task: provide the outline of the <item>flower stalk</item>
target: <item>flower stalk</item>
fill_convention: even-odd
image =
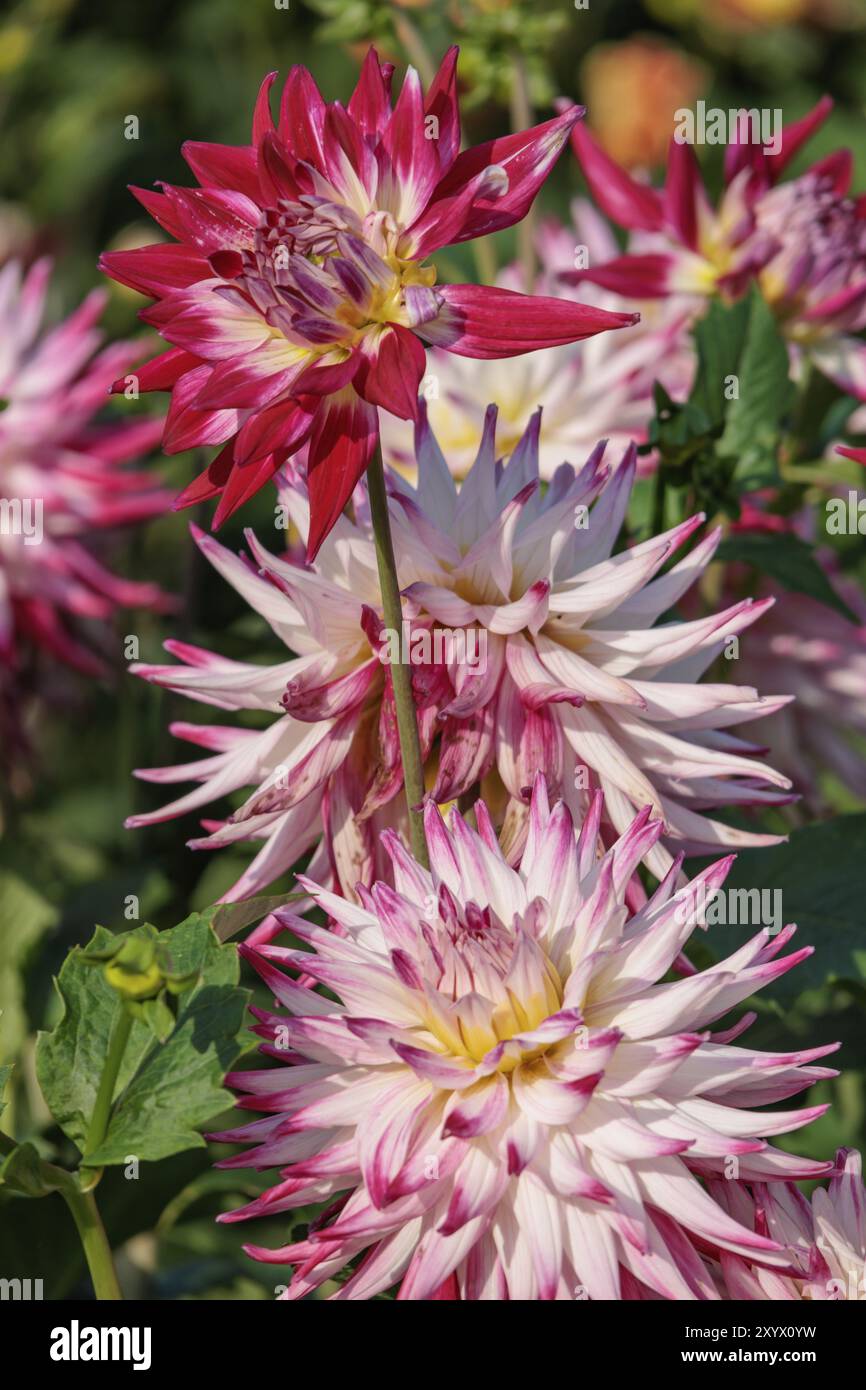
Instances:
[[[99,1148],[107,1133],[115,1087],[132,1026],[133,1018],[125,1004],[121,1000],[113,1025],[109,1045],[85,1142],[84,1153],[85,1165],[88,1156]]]
[[[404,776],[404,784],[408,811],[412,852],[420,864],[430,867],[421,808],[425,793],[423,763],[412,689],[411,666],[395,660],[390,666]],[[370,508],[379,576],[385,627],[399,635],[402,631],[403,612],[391,533],[381,445],[377,444],[367,474]]]
[[[123,1297],[116,1274],[112,1253],[93,1191],[82,1191],[73,1184],[59,1188],[75,1221],[97,1300],[102,1301],[121,1301]]]
[[[513,68],[513,78],[510,101],[510,114],[512,131],[516,133],[530,125],[533,118],[528,76],[524,57],[520,49],[515,49],[512,56]],[[537,266],[535,247],[535,211],[531,206],[517,228],[518,256],[522,270],[524,289],[530,294],[535,281]]]

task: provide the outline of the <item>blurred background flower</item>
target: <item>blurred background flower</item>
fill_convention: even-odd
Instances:
[[[647,168],[664,162],[674,123],[674,113],[681,108],[691,107],[708,86],[709,74],[705,65],[682,50],[654,36],[640,36],[625,41],[600,45],[590,50],[581,67],[584,101],[591,115],[590,123],[603,148],[618,162],[629,168]]]

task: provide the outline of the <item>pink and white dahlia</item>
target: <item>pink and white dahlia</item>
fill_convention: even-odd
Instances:
[[[60,325],[44,333],[41,327],[51,271],[48,260],[40,260],[24,275],[18,262],[9,262],[0,272],[0,415],[0,661],[8,681],[39,648],[83,673],[98,674],[104,666],[78,626],[90,620],[104,623],[118,606],[159,606],[164,599],[155,585],[124,580],[107,571],[96,556],[92,534],[143,521],[164,511],[170,494],[158,488],[150,474],[124,470],[122,464],[149,451],[158,440],[162,421],[140,418],[102,423],[97,419],[112,381],[143,355],[142,344],[122,341],[100,349],[102,337],[97,325],[106,296],[95,291]]]
[[[314,556],[371,459],[378,440],[378,408],[414,419],[427,342],[467,357],[496,358],[572,341],[635,322],[636,316],[474,285],[440,285],[428,257],[443,247],[508,227],[523,218],[582,111],[577,107],[535,128],[461,152],[456,83],[456,49],[449,50],[425,98],[416,72],[410,67],[393,109],[390,92],[393,69],[370,50],[348,106],[324,102],[309,71],[295,66],[286,79],[276,126],[268,100],[275,73],[264,79],[255,111],[251,144],[240,148],[187,142],[183,153],[200,185],[192,189],[163,184],[163,192],[136,191],[136,196],[176,242],[105,254],[101,265],[111,276],[158,301],[141,315],[173,346],[142,372],[142,389],[172,389],[163,447],[172,454],[196,445],[223,445],[209,469],[178,499],[181,506],[221,494],[216,526],[263,485],[307,442],[311,514],[308,553]]]
[[[659,878],[666,874],[677,850],[706,851],[775,842],[776,837],[735,829],[703,814],[714,806],[771,803],[787,799],[789,780],[749,754],[757,751],[728,731],[783,706],[789,696],[760,696],[753,687],[698,682],[729,640],[750,626],[773,601],[744,601],[690,622],[662,621],[706,569],[720,541],[720,528],[706,536],[668,571],[662,567],[703,524],[702,514],[628,549],[615,551],[636,472],[636,452],[630,445],[616,469],[603,463],[604,445],[597,446],[581,470],[562,464],[544,493],[540,487],[538,453],[539,411],[504,467],[497,463],[495,407],[490,408],[476,462],[459,491],[423,418],[417,431],[418,486],[393,476],[392,524],[401,552],[411,551],[428,576],[403,590],[416,611],[448,630],[484,632],[485,671],[456,670],[454,702],[444,712],[461,719],[459,754],[432,788],[436,800],[450,800],[494,768],[506,792],[515,853],[526,831],[526,793],[539,767],[581,823],[598,788],[604,792],[607,834],[624,834],[636,811],[648,804],[665,826],[664,839],[649,852],[646,863]]]
[[[831,581],[860,621],[856,623],[806,595],[778,592],[776,605],[762,628],[762,642],[745,645],[738,675],[748,681],[762,682],[769,676],[795,699],[761,725],[761,736],[774,762],[791,776],[794,787],[816,814],[826,809],[826,796],[821,785],[821,775],[830,773],[858,799],[866,802],[866,757],[858,741],[866,740],[866,602],[857,584],[831,577]]]
[[[866,1300],[866,1190],[863,1185],[861,1155],[855,1150],[841,1148],[827,1188],[815,1188],[810,1202],[794,1185],[711,1181],[710,1188],[717,1200],[735,1219],[784,1246],[789,1252],[789,1271],[773,1269],[730,1252],[720,1251],[719,1260],[729,1295],[732,1299],[765,1300]]]
[[[804,175],[785,183],[778,182],[791,160],[827,116],[833,103],[825,97],[807,116],[783,129],[778,154],[765,154],[761,145],[732,139],[726,148],[724,189],[717,207],[711,205],[692,146],[672,140],[664,189],[642,184],[604,153],[586,129],[574,127],[572,143],[596,202],[610,217],[633,234],[626,252],[565,274],[569,284],[593,282],[630,299],[684,297],[699,312],[706,297],[738,298],[752,282],[758,284],[787,338],[795,371],[806,357],[844,389],[866,400],[866,348],[858,335],[866,325],[866,236],[863,197],[850,197],[852,162],[850,151],[841,150],[817,162]]]
[[[195,788],[157,811],[131,816],[126,825],[139,828],[202,809],[221,798],[251,788],[240,807],[227,820],[205,820],[206,836],[190,840],[190,848],[212,850],[240,842],[261,842],[260,850],[226,896],[229,901],[260,893],[318,845],[311,871],[323,876],[332,871],[341,890],[350,893],[358,879],[369,882],[385,873],[377,832],[386,826],[403,823],[402,770],[389,667],[379,660],[380,593],[372,531],[364,495],[357,489],[355,520],[342,515],[321,546],[314,566],[266,551],[251,531],[245,533],[251,557],[235,555],[194,526],[193,536],[205,558],[267,624],[285,650],[283,661],[267,666],[231,660],[182,642],[168,641],[165,648],[180,664],[137,664],[131,670],[149,681],[221,710],[266,712],[274,717],[265,729],[174,722],[171,733],[209,751],[208,757],[180,765],[137,771],[136,776],[162,785],[193,781]],[[297,478],[278,480],[280,503],[304,540],[310,524],[306,485]],[[427,690],[432,672],[413,667],[413,688],[424,747],[429,752],[437,711]],[[401,571],[405,579],[416,573],[402,556]]]
[[[665,1299],[713,1299],[718,1293],[696,1248],[718,1257],[723,1251],[774,1269],[789,1265],[784,1244],[731,1217],[703,1186],[736,1155],[743,1179],[763,1182],[817,1175],[830,1167],[776,1150],[765,1138],[808,1124],[825,1106],[760,1113],[754,1107],[789,1097],[832,1071],[806,1065],[834,1048],[773,1055],[731,1045],[741,1026],[713,1035],[706,1027],[807,956],[810,948],[780,956],[795,929],[760,934],[720,964],[672,983],[660,983],[692,932],[701,895],[723,883],[731,860],[721,860],[679,890],[672,872],[636,916],[625,905],[626,885],[664,827],[644,810],[600,860],[596,849],[602,797],[597,794],[578,838],[567,806],[550,808],[542,775],[533,789],[528,838],[519,868],[509,867],[483,802],[476,803],[477,833],[454,810],[448,828],[432,802],[424,810],[432,870],[420,868],[395,834],[382,836],[393,863],[394,888],[379,882],[355,906],[301,879],[333,924],[329,931],[282,910],[242,949],[286,1013],[253,1009],[264,1049],[280,1066],[230,1074],[241,1107],[262,1117],[214,1137],[253,1146],[221,1166],[281,1169],[278,1183],[224,1222],[326,1204],[306,1236],[279,1249],[245,1248],[256,1259],[295,1267],[285,1298],[299,1297],[352,1269],[330,1297],[365,1300],[398,1285],[400,1299],[619,1299],[637,1282]],[[328,987],[333,999],[300,986],[289,971]],[[272,944],[285,929],[309,950]]]
[[[178,724],[175,732],[213,751],[202,761],[138,774],[157,782],[196,781],[195,789],[161,810],[132,818],[136,827],[194,810],[245,786],[254,790],[224,825],[208,821],[209,838],[192,841],[200,849],[261,837],[266,845],[230,896],[259,891],[316,841],[323,822],[334,869],[345,892],[380,875],[372,815],[402,816],[402,771],[388,672],[395,645],[408,647],[430,794],[441,804],[483,785],[496,806],[510,854],[518,858],[528,827],[528,790],[539,767],[581,824],[599,788],[605,795],[604,835],[621,835],[645,804],[664,822],[664,838],[648,849],[647,866],[661,879],[678,851],[774,843],[778,837],[735,828],[703,814],[715,806],[771,803],[786,799],[790,781],[757,758],[729,729],[779,708],[791,697],[760,697],[754,688],[698,681],[723,648],[774,603],[745,601],[691,622],[659,621],[704,572],[721,537],[715,530],[663,575],[662,566],[704,521],[700,515],[662,535],[614,554],[637,466],[633,446],[613,469],[599,444],[581,470],[562,464],[544,494],[539,486],[538,412],[504,467],[498,460],[495,407],[490,407],[477,459],[459,490],[423,414],[417,433],[418,488],[392,474],[390,507],[398,574],[405,598],[403,635],[383,630],[370,525],[360,488],[353,522],[342,516],[313,568],[276,558],[247,533],[253,564],[232,556],[210,537],[197,537],[206,556],[273,628],[295,657],[271,668],[248,665],[172,642],[167,646],[184,664],[135,668],[148,680],[221,708],[270,710],[278,718],[264,731]],[[303,538],[309,526],[303,484],[285,483],[286,504]]]
[[[498,360],[457,360],[452,354],[436,349],[429,352],[422,387],[430,422],[450,469],[459,480],[467,473],[475,457],[478,436],[489,402],[499,404],[497,445],[506,457],[521,439],[526,421],[540,405],[543,409],[539,446],[540,477],[548,481],[564,458],[583,457],[604,437],[615,450],[633,441],[644,443],[654,410],[652,389],[657,380],[678,400],[687,396],[694,370],[694,348],[688,332],[689,314],[671,299],[638,304],[642,319],[628,334],[600,334],[579,343]],[[587,256],[590,264],[602,264],[616,254],[616,242],[609,226],[587,202],[575,201],[571,229],[550,219],[543,223],[536,242],[541,268],[534,290],[538,295],[577,294],[558,278],[574,266],[576,254]],[[415,468],[412,424],[387,415],[382,417],[382,440],[385,459],[406,471]],[[589,283],[581,288],[581,298],[612,312],[622,305],[620,298]],[[523,270],[515,264],[500,273],[497,284],[514,290],[523,284]]]

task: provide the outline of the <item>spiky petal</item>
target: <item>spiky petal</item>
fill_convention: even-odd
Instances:
[[[62,324],[43,330],[44,307],[53,267],[43,258],[24,274],[19,263],[10,260],[0,272],[0,490],[0,665],[5,699],[16,673],[37,648],[58,661],[93,676],[105,670],[87,634],[87,624],[104,625],[118,606],[161,607],[166,600],[156,585],[123,579],[106,570],[89,544],[94,533],[141,522],[165,510],[170,495],[158,487],[151,475],[127,471],[121,465],[149,451],[159,439],[162,421],[151,418],[99,421],[111,382],[122,372],[126,375],[143,354],[143,345],[126,341],[103,347],[98,322],[106,299],[103,291],[92,292]]]
[[[827,1070],[712,1040],[705,1027],[798,961],[803,953],[778,957],[793,928],[773,941],[765,931],[719,965],[673,984],[659,983],[691,933],[701,887],[721,885],[730,861],[721,861],[675,892],[672,879],[632,918],[623,899],[636,863],[663,827],[642,813],[599,861],[591,833],[577,841],[570,813],[561,802],[551,810],[541,775],[533,791],[530,838],[518,870],[510,867],[494,837],[484,803],[476,805],[477,833],[454,811],[447,827],[432,803],[425,814],[432,870],[422,869],[392,835],[383,837],[394,861],[395,888],[377,884],[356,907],[301,879],[336,928],[332,932],[282,911],[243,953],[264,978],[281,1011],[254,1010],[265,1050],[280,1066],[230,1075],[244,1108],[262,1117],[216,1137],[252,1145],[225,1166],[281,1169],[278,1183],[225,1220],[234,1221],[324,1202],[327,1211],[305,1237],[279,1249],[246,1248],[258,1260],[295,1266],[286,1297],[300,1298],[362,1257],[332,1298],[366,1299],[397,1285],[401,1300],[434,1299],[448,1280],[464,1300],[617,1299],[625,1280],[640,1280],[662,1299],[716,1298],[717,1294],[689,1242],[777,1267],[789,1261],[782,1244],[731,1217],[698,1180],[719,1173],[734,1153],[744,1175],[764,1181],[823,1172],[828,1166],[777,1152],[764,1138],[806,1124],[822,1107],[760,1113],[752,1107],[803,1088]],[[330,998],[297,988],[294,971],[328,987]],[[303,950],[273,944],[283,928],[305,943]]]
[[[172,390],[164,447],[174,453],[195,445],[224,446],[209,468],[177,501],[181,506],[221,495],[215,526],[264,485],[306,443],[312,503],[307,555],[312,559],[369,464],[378,436],[378,407],[404,418],[415,418],[428,341],[467,357],[498,358],[572,341],[635,322],[637,315],[524,295],[478,286],[436,286],[436,271],[425,259],[442,247],[510,226],[524,216],[582,112],[576,107],[534,128],[460,153],[454,48],[447,55],[425,99],[415,69],[409,68],[396,104],[390,100],[391,65],[382,65],[371,48],[349,106],[324,101],[307,69],[295,66],[286,80],[276,125],[268,101],[274,73],[263,82],[247,147],[187,144],[183,151],[201,186],[136,192],[141,202],[176,242],[103,255],[105,272],[156,300],[142,315],[172,346],[149,366],[142,389]]]
[[[440,803],[455,799],[489,776],[495,783],[509,851],[518,858],[528,830],[527,791],[539,766],[582,824],[600,788],[607,808],[599,831],[606,840],[624,832],[637,810],[649,803],[665,825],[665,837],[647,848],[646,864],[662,879],[678,852],[771,843],[779,838],[733,827],[703,814],[709,807],[784,801],[791,783],[728,730],[781,707],[787,697],[760,697],[753,687],[698,681],[731,637],[745,631],[771,604],[743,602],[691,622],[659,621],[702,574],[716,549],[718,532],[706,537],[664,575],[660,567],[701,526],[700,516],[630,549],[614,553],[636,469],[633,447],[613,469],[599,445],[581,470],[562,464],[543,497],[539,485],[537,415],[503,467],[497,464],[495,408],[491,406],[476,461],[459,490],[425,420],[418,425],[418,488],[392,475],[391,520],[407,622],[430,642],[411,663],[430,788]],[[200,740],[219,751],[204,761],[142,774],[160,782],[195,780],[196,789],[159,811],[134,819],[137,825],[194,810],[244,786],[254,789],[229,822],[195,845],[210,848],[247,838],[267,841],[253,868],[232,893],[260,891],[317,838],[324,804],[329,851],[345,892],[378,874],[372,817],[398,817],[402,775],[388,672],[389,640],[382,627],[372,536],[363,492],[357,491],[354,522],[343,517],[313,570],[274,557],[249,536],[253,559],[263,576],[208,538],[198,537],[204,553],[299,656],[274,667],[254,667],[172,645],[184,666],[138,667],[145,678],[224,708],[259,708],[280,716],[265,732],[217,727]],[[285,483],[286,502],[302,536],[309,522],[303,485]]]

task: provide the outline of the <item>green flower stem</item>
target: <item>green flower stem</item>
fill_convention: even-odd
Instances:
[[[486,285],[494,285],[498,271],[495,247],[491,237],[475,237],[471,243],[480,282]]]
[[[392,680],[408,810],[412,853],[424,867],[429,867],[429,858],[420,807],[425,794],[423,764],[415,709],[412,692],[411,667],[401,662],[393,662],[390,667]],[[401,652],[403,613],[391,533],[381,447],[378,443],[366,475],[375,543],[385,626],[391,632],[395,633]]]
[[[534,117],[530,97],[528,76],[524,56],[518,48],[512,52],[513,78],[510,93],[510,115],[512,132],[516,134],[532,127]],[[528,294],[533,292],[537,268],[535,245],[535,210],[531,206],[517,228],[517,235],[519,258],[523,273],[524,289]]]
[[[665,530],[665,514],[666,482],[663,467],[660,462],[657,466],[654,484],[653,507],[651,536],[658,536]]]
[[[92,1191],[83,1192],[74,1183],[62,1185],[59,1189],[71,1212],[79,1235],[96,1297],[100,1301],[120,1301],[123,1297],[117,1278],[110,1246]]]
[[[85,1142],[82,1166],[86,1166],[87,1157],[102,1144],[107,1132],[116,1082],[132,1026],[132,1015],[122,1002],[118,1000],[118,1010],[113,1023],[108,1049]]]

